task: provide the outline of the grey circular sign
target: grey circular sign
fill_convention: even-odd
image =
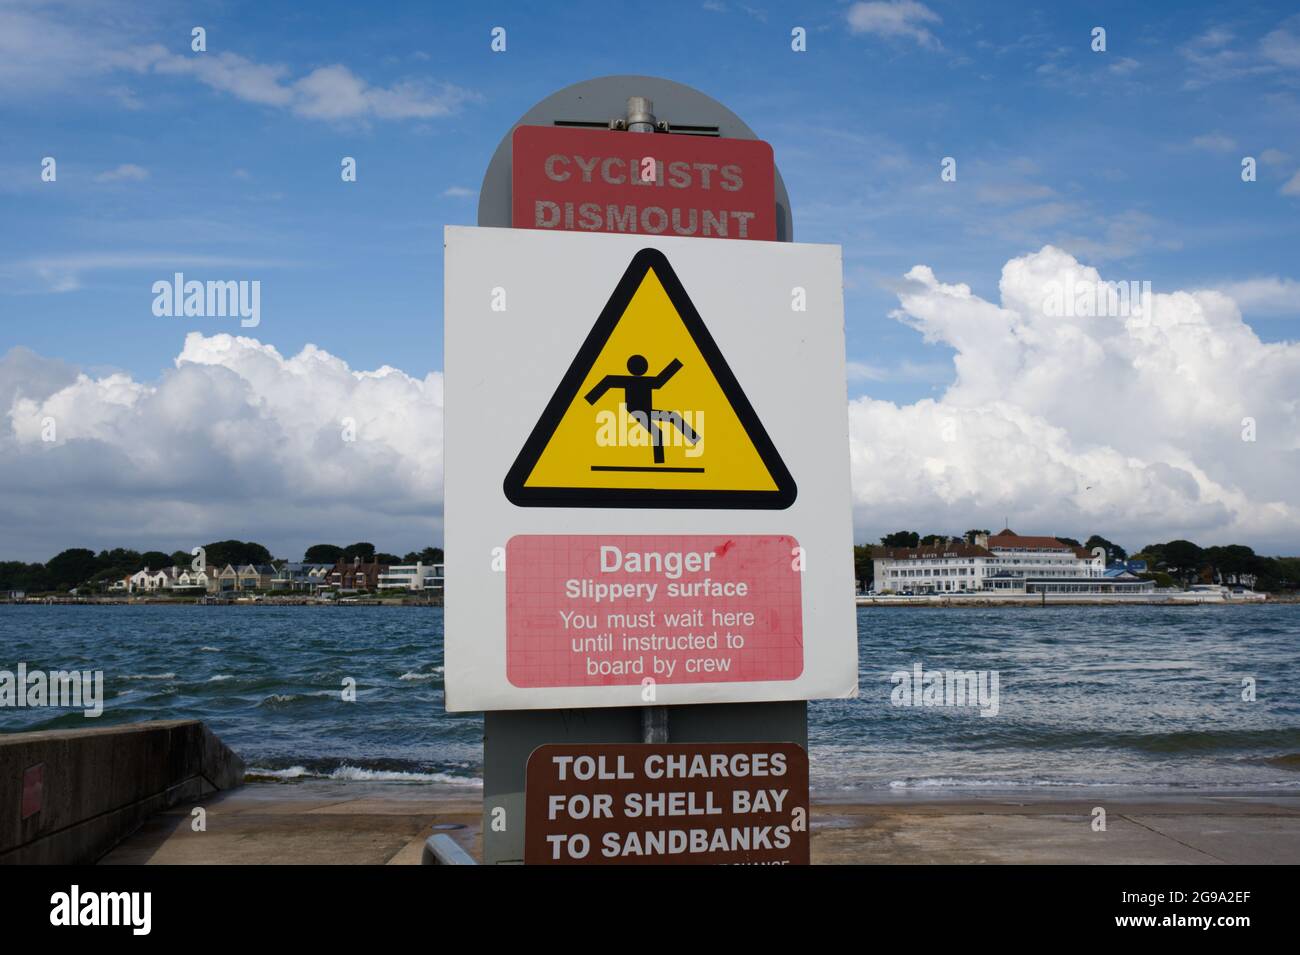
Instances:
[[[495,151],[486,171],[480,190],[477,223],[486,227],[510,227],[512,223],[512,133],[519,125],[548,125],[604,126],[612,120],[625,118],[629,97],[643,97],[652,101],[655,118],[668,124],[669,132],[675,127],[713,128],[720,137],[757,140],[757,135],[736,115],[716,100],[688,86],[658,77],[619,75],[586,80],[555,92],[534,106],[508,130]],[[793,241],[793,226],[788,195],[778,168],[775,172],[776,227],[778,241]]]

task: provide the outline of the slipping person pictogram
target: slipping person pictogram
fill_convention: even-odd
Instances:
[[[653,409],[653,392],[662,388],[683,366],[681,361],[675,358],[656,376],[646,376],[649,365],[645,356],[634,354],[627,359],[628,375],[607,375],[585,395],[585,401],[594,405],[611,387],[624,391],[624,402],[628,413],[651,434],[654,464],[664,464],[663,433],[657,422],[667,422],[676,427],[686,441],[693,447],[701,438],[678,412]]]
[[[794,503],[798,486],[664,253],[655,248],[643,248],[635,254],[542,411],[502,482],[506,499],[520,507],[786,509]],[[704,468],[705,416],[714,450]],[[776,403],[787,381],[766,382]]]

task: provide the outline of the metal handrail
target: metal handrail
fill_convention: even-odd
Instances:
[[[425,841],[421,861],[421,865],[474,865],[478,864],[458,843],[446,834],[440,833],[429,836]]]

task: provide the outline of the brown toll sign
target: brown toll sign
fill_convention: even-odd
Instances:
[[[808,826],[809,776],[807,752],[791,742],[676,744],[542,745],[530,754],[526,779],[525,863],[530,864],[808,864],[810,849]]]

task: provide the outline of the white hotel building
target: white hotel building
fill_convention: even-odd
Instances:
[[[899,548],[873,547],[874,589],[875,593],[922,593],[990,591],[1005,593],[1118,593],[1151,591],[1155,585],[1123,570],[1107,570],[1105,558],[1052,537],[1021,536],[1007,528],[995,535],[979,534],[974,543],[950,542]]]
[[[442,594],[444,586],[444,564],[424,564],[418,562],[412,565],[397,565],[388,567],[387,571],[378,575],[376,587],[380,590],[393,590],[402,589],[415,592],[423,591],[438,595]]]

